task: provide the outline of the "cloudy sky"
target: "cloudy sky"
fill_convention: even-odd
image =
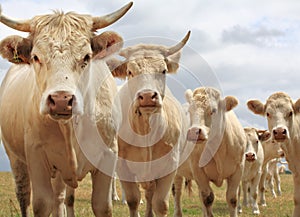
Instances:
[[[224,95],[233,95],[237,97],[240,103],[235,111],[244,126],[251,126],[266,128],[266,121],[261,117],[253,115],[246,107],[247,99],[258,98],[264,102],[269,95],[276,91],[285,91],[294,99],[300,98],[300,1],[296,0],[281,1],[277,0],[266,0],[262,1],[254,0],[243,1],[229,0],[225,1],[193,0],[178,1],[174,0],[137,0],[130,11],[119,21],[103,30],[114,30],[121,34],[127,43],[141,43],[147,41],[169,45],[173,44],[182,39],[189,29],[192,33],[187,46],[183,49],[181,68],[177,75],[169,78],[170,84],[179,100],[183,102],[183,91],[187,88],[194,88],[201,85],[212,85],[218,87]],[[23,19],[30,18],[36,15],[52,13],[51,9],[56,9],[94,15],[103,15],[119,8],[128,2],[123,0],[111,0],[101,1],[97,0],[75,1],[70,2],[58,0],[49,1],[27,0],[0,0],[2,7],[3,14],[14,18]],[[0,24],[0,40],[12,34],[25,35]],[[1,144],[0,149],[0,170],[7,170],[9,166]],[[0,58],[0,78],[2,79],[10,64]]]

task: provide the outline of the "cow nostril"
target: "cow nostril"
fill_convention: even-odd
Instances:
[[[141,100],[143,100],[144,99],[142,95],[140,95],[137,97]]]
[[[49,101],[51,105],[55,105],[55,102],[51,96],[50,94],[48,97],[48,101]]]
[[[273,130],[273,134],[276,135],[277,133],[277,131],[275,130]]]
[[[201,133],[201,129],[198,129],[197,134],[200,135]]]
[[[285,136],[287,132],[285,128],[282,133],[283,133]]]
[[[68,106],[72,106],[74,98],[74,96],[72,96],[68,103]],[[67,98],[66,95],[65,98]]]
[[[158,95],[157,92],[155,92],[152,97],[152,99],[155,99],[157,96]]]

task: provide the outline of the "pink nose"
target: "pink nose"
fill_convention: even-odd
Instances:
[[[156,106],[158,99],[158,93],[154,91],[144,91],[139,93],[138,92],[138,97],[139,105],[142,107]]]
[[[286,129],[282,127],[279,127],[273,130],[273,135],[275,139],[276,140],[285,140],[287,137],[287,131]]]
[[[187,140],[190,141],[205,141],[206,139],[206,138],[205,134],[204,134],[202,129],[197,127],[193,127],[189,129],[187,133]]]
[[[246,160],[251,162],[255,160],[256,158],[256,157],[255,153],[251,152],[249,152],[245,154]]]
[[[72,115],[72,105],[74,101],[75,97],[74,95],[64,91],[58,91],[48,96],[47,103],[49,107],[51,116],[52,115]]]

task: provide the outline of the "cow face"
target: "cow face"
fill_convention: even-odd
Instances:
[[[166,88],[166,73],[174,73],[178,70],[180,55],[180,51],[189,38],[190,31],[181,42],[173,47],[170,48],[158,45],[137,45],[123,49],[119,54],[127,59],[123,62],[115,60],[114,64],[113,62],[108,63],[112,71],[114,77],[124,78],[128,79],[127,87],[132,101],[132,108],[135,113],[140,115],[145,114],[150,114],[159,112],[162,106]]]
[[[212,126],[216,126],[213,123],[219,120],[220,115],[230,110],[235,107],[239,103],[235,97],[229,96],[225,97],[225,99],[221,99],[220,93],[217,89],[211,88],[202,87],[195,89],[193,93],[191,90],[187,90],[185,94],[186,95],[186,99],[189,104],[189,109],[191,127],[189,128],[187,137],[188,141],[203,142],[207,141]],[[217,130],[216,128],[212,130]]]
[[[257,160],[257,156],[259,151],[263,152],[262,151],[262,145],[257,130],[253,128],[244,128],[247,143],[246,144],[245,157],[246,161],[251,162]]]
[[[276,158],[284,157],[284,153],[279,142],[275,142],[275,141],[271,139],[271,133],[267,130],[258,130],[258,133],[260,141],[261,141],[264,152],[264,157],[265,157],[264,161]]]
[[[40,113],[44,115],[49,114],[51,118],[56,120],[65,119],[69,119],[74,115],[83,113],[83,93],[89,87],[79,87],[82,77],[88,77],[90,72],[90,62],[95,59],[100,59],[120,49],[122,45],[122,39],[118,34],[111,32],[106,32],[97,36],[94,35],[94,31],[109,25],[117,20],[125,14],[132,4],[130,3],[114,13],[101,17],[92,17],[88,15],[81,15],[70,12],[65,14],[61,12],[56,12],[50,15],[37,16],[22,23],[10,20],[1,15],[1,22],[15,29],[28,32],[30,33],[28,38],[23,38],[19,36],[10,36],[0,42],[0,52],[3,57],[16,64],[29,64],[34,72],[37,87],[41,97],[40,106]],[[120,46],[112,46],[117,44]]]
[[[286,93],[278,92],[271,95],[267,100],[266,104],[261,103],[259,100],[249,100],[247,103],[248,108],[256,114],[262,115],[267,117],[269,132],[270,130],[272,138],[278,142],[284,142],[290,139],[290,132],[291,132],[295,116],[299,112],[300,104],[300,99],[294,104],[292,100]]]

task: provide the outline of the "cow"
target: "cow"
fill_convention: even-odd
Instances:
[[[257,129],[250,127],[244,128],[247,140],[247,143],[245,153],[245,164],[243,173],[241,185],[243,194],[243,205],[247,207],[249,202],[251,203],[252,213],[257,215],[261,213],[260,212],[257,202],[258,188],[262,173],[262,167],[264,159],[264,154],[262,144]],[[241,189],[239,189],[239,195],[238,212],[241,213],[242,211],[242,207],[240,203],[240,197]],[[249,189],[249,201],[248,201],[248,187]]]
[[[270,139],[271,135],[269,131],[265,130],[258,130],[260,139],[262,140],[262,144],[264,152],[264,159],[262,169],[262,173],[259,185],[259,204],[262,206],[266,206],[266,199],[265,195],[266,185],[266,179],[268,174],[269,166],[268,162],[275,158],[278,158],[283,156],[284,154],[282,149],[281,148],[280,143],[273,141],[275,140]]]
[[[278,164],[280,162],[281,158],[274,158],[268,162],[268,173],[266,179],[266,184],[268,185],[272,195],[275,198],[278,196],[276,195],[280,196],[282,195],[281,186],[281,182],[279,169]],[[274,188],[274,187],[274,180],[276,185],[277,195]]]
[[[248,100],[247,105],[250,110],[255,114],[263,116],[267,118],[268,128],[271,134],[271,139],[275,141],[280,143],[287,161],[289,165],[289,167],[293,174],[294,190],[294,204],[293,217],[297,217],[300,216],[300,175],[299,177],[300,167],[299,163],[300,155],[300,142],[299,138],[300,130],[300,118],[299,114],[300,108],[300,98],[294,102],[288,94],[284,92],[275,92],[269,96],[265,104],[259,100],[255,99]]]
[[[127,203],[131,217],[135,217],[139,216],[138,208],[140,203],[141,195],[138,183],[145,189],[146,207],[145,217],[153,216],[153,210],[155,215],[160,217],[167,216],[169,201],[169,194],[179,161],[179,152],[185,141],[185,136],[184,129],[188,129],[180,104],[166,86],[166,79],[167,73],[175,73],[179,67],[180,52],[188,40],[191,32],[188,32],[181,42],[175,45],[170,47],[154,44],[139,44],[124,48],[118,54],[126,59],[120,60],[116,59],[112,60],[110,66],[114,77],[127,79],[120,91],[120,101],[122,109],[122,120],[118,132],[118,153],[119,157],[117,167],[117,172],[121,181],[121,184],[124,189]]]
[[[90,171],[92,179],[92,208],[95,216],[112,216],[111,191],[111,179],[117,157],[116,129],[114,125],[115,121],[112,115],[112,105],[117,91],[116,84],[104,59],[122,48],[123,38],[115,32],[108,31],[96,36],[97,30],[110,25],[122,17],[132,6],[132,1],[120,9],[108,15],[95,17],[88,15],[83,15],[72,12],[67,13],[56,11],[52,14],[36,16],[31,19],[18,21],[5,17],[0,9],[0,22],[13,29],[30,33],[26,39],[20,36],[10,36],[0,41],[0,53],[3,58],[13,63],[6,75],[0,87],[0,122],[4,147],[9,158],[16,185],[16,195],[19,203],[22,217],[29,216],[30,199],[32,194],[33,212],[35,216],[64,216],[66,210],[64,205],[66,186],[72,191]],[[111,171],[103,171],[99,169],[103,164],[104,157],[108,155]],[[93,162],[83,149],[87,144],[98,163]],[[89,137],[94,128],[97,138],[102,138],[102,142],[95,141]],[[94,148],[101,147],[103,152],[95,152]],[[65,199],[72,204],[74,197]]]
[[[213,216],[212,206],[214,201],[214,194],[209,182],[214,183],[217,187],[221,186],[224,180],[227,180],[226,200],[228,205],[230,216],[235,217],[238,215],[237,209],[238,195],[238,187],[241,180],[244,167],[245,159],[244,154],[246,146],[246,138],[244,130],[232,109],[237,106],[238,100],[232,96],[221,97],[220,91],[215,88],[209,87],[199,87],[193,91],[189,89],[185,93],[186,99],[189,104],[188,109],[190,117],[190,127],[187,134],[187,140],[195,143],[194,149],[189,157],[178,170],[177,176],[184,176],[188,178],[192,177],[196,182],[198,187],[200,199],[202,203],[203,216],[208,217]],[[174,216],[182,216],[181,208],[175,208]],[[175,179],[175,204],[178,185],[182,184]]]

